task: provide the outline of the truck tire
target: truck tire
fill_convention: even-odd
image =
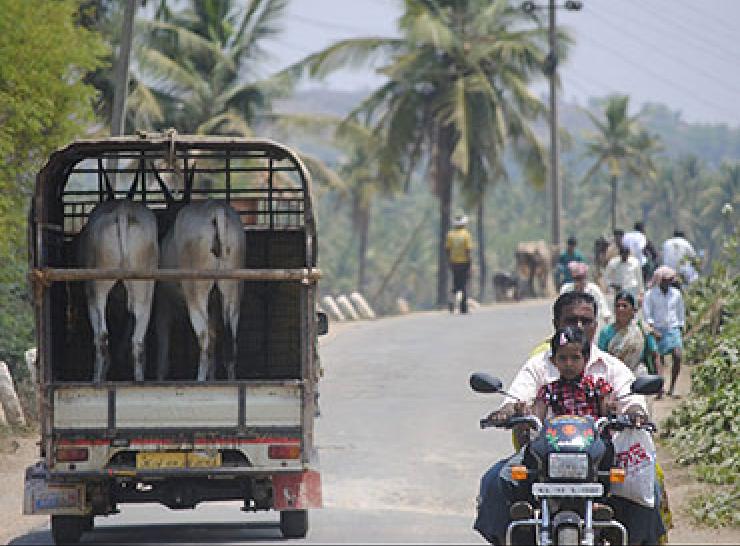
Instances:
[[[79,542],[83,532],[92,528],[92,518],[88,516],[76,516],[54,515],[51,518],[51,529],[53,538],[56,544],[74,544]]]
[[[284,511],[280,511],[280,529],[284,538],[305,538],[308,530],[308,510],[286,510]]]

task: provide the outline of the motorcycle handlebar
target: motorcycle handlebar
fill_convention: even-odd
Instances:
[[[501,423],[485,418],[480,420],[480,428],[483,429],[494,427],[499,428],[510,429],[519,424],[527,424],[533,427],[537,432],[542,428],[542,424],[539,418],[530,414],[529,416],[517,416],[508,418],[505,422]]]
[[[657,426],[652,422],[644,421],[638,425],[627,415],[621,414],[621,415],[606,417],[602,417],[598,419],[596,424],[597,428],[601,433],[607,427],[615,430],[634,429],[645,430],[652,433],[657,432]]]

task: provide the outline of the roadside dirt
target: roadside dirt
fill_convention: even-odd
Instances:
[[[36,433],[25,433],[20,435],[0,437],[0,544],[6,544],[13,538],[45,524],[49,519],[45,516],[22,516],[24,474],[27,466],[34,463],[38,457],[37,437]]]
[[[36,461],[38,456],[37,437],[36,433],[25,433],[10,437],[0,435],[0,544],[6,544],[13,538],[45,525],[49,519],[45,516],[22,516],[24,471],[26,467]],[[674,527],[669,533],[669,544],[740,544],[740,528],[729,528],[715,529],[696,526],[687,514],[688,502],[695,496],[712,488],[693,479],[690,468],[675,463],[670,451],[658,445],[658,455],[665,472],[670,505],[672,509]],[[680,400],[665,399],[653,402],[653,418],[658,423],[667,416]],[[358,327],[358,323],[333,323],[330,327],[330,333],[321,339],[322,344],[328,343],[344,329]],[[679,395],[686,396],[690,387],[690,367],[683,367],[676,390]]]

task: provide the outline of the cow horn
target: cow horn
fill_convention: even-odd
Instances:
[[[186,164],[184,192],[183,202],[187,204],[191,203],[192,194],[195,172],[195,162],[192,167],[189,171]]]
[[[175,200],[165,182],[163,181],[153,163],[151,165],[153,173],[163,192],[166,202],[167,206],[169,207],[175,204]]]
[[[135,195],[139,177],[139,173],[137,170],[134,180],[127,193],[126,198],[126,199],[130,200],[133,200],[134,195]]]

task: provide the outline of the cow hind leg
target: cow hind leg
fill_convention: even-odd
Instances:
[[[103,282],[97,281],[91,288],[88,293],[88,302],[89,316],[93,332],[93,341],[95,353],[94,364],[94,375],[93,379],[95,383],[100,384],[106,378],[110,360],[109,337],[105,313],[108,293],[115,282]]]
[[[183,282],[183,289],[190,319],[197,341],[199,348],[199,360],[197,378],[198,381],[206,381],[210,376],[210,371],[212,367],[212,342],[208,320],[208,297],[212,284],[200,282]]]
[[[138,382],[144,381],[146,358],[145,338],[151,313],[151,307],[153,295],[154,283],[150,281],[129,281],[125,283],[128,297],[128,309],[134,318],[134,326],[131,340],[132,354],[134,366],[134,380]]]
[[[222,296],[222,303],[224,327],[225,334],[228,329],[231,339],[231,349],[230,354],[225,350],[225,364],[228,379],[232,381],[236,379],[236,362],[238,346],[237,339],[241,294],[240,281],[219,281],[218,286]]]

